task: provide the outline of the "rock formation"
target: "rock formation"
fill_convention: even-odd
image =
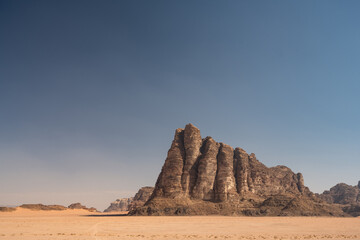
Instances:
[[[324,191],[322,194],[316,195],[320,198],[331,204],[340,204],[345,212],[353,216],[360,216],[360,181],[359,181],[357,186],[354,186],[348,185],[344,183],[340,183],[331,188],[327,191]]]
[[[105,212],[118,212],[127,211],[129,210],[129,206],[133,199],[132,197],[130,198],[125,198],[117,199],[116,201],[112,202],[108,208],[103,211]]]
[[[62,211],[67,209],[69,209],[64,206],[60,205],[51,205],[35,204],[24,204],[18,207],[23,208],[24,208],[32,210],[47,210],[45,211],[51,210]]]
[[[324,191],[322,194],[318,195],[320,198],[330,203],[345,204],[351,204],[360,203],[360,182],[359,180],[359,185],[355,186],[348,185],[344,183],[340,183],[331,188],[327,191]]]
[[[149,199],[154,189],[154,187],[151,187],[148,186],[140,188],[133,198],[133,201],[129,204],[129,208],[128,210],[130,211],[137,208],[138,207],[142,207]]]
[[[76,203],[72,204],[67,207],[60,205],[52,205],[34,204],[24,204],[18,207],[23,208],[37,211],[39,210],[43,210],[47,211],[52,210],[61,211],[69,209],[83,209],[91,212],[95,212],[97,211],[96,208],[87,208],[87,207],[82,205],[79,203]]]
[[[16,211],[16,208],[14,207],[0,207],[0,212],[11,212]]]
[[[97,212],[97,209],[93,207],[89,208],[88,208],[80,203],[74,203],[68,206],[69,209],[82,209],[87,210],[91,212]]]
[[[183,129],[177,129],[166,159],[156,183],[153,193],[144,206],[132,210],[129,214],[140,215],[202,215],[206,214],[245,215],[342,215],[341,209],[328,204],[317,198],[304,184],[302,173],[294,173],[288,168],[284,166],[278,166],[269,168],[257,160],[255,154],[249,154],[239,147],[234,150],[231,146],[214,141],[211,137],[201,138],[200,131],[193,124],[189,124]]]
[[[68,208],[73,209],[86,209],[86,206],[85,206],[80,203],[72,203],[74,204],[70,204],[68,207]]]
[[[21,206],[17,207],[0,207],[0,212],[8,212],[15,211],[19,208],[23,208],[35,211],[51,211],[53,210],[58,211],[62,211],[70,209],[83,209],[92,212],[97,212],[96,208],[90,207],[92,208],[86,208],[88,207],[84,206],[79,203],[75,203],[73,204],[72,204],[67,207],[60,205],[54,205],[34,204],[22,204]]]
[[[151,187],[147,186],[139,189],[137,193],[136,193],[134,197],[128,198],[117,199],[116,201],[111,203],[111,205],[103,212],[114,212],[127,211],[135,209],[138,207],[141,207],[147,202],[151,195],[155,187]]]

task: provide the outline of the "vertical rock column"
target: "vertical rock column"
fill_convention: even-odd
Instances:
[[[201,135],[200,134],[200,130],[193,125],[189,124],[185,126],[184,134],[184,138],[185,158],[182,175],[181,182],[182,188],[184,192],[185,196],[189,196],[196,182],[197,174],[197,160],[200,154],[200,150],[202,143]]]
[[[214,200],[214,185],[217,169],[217,156],[219,149],[219,144],[212,139],[211,137],[207,137],[204,141],[202,149],[202,154],[199,160],[198,167],[198,174],[196,183],[192,192],[192,197],[199,199],[208,200]]]
[[[240,148],[236,148],[234,153],[234,157],[236,166],[236,179],[237,191],[239,194],[243,194],[249,191],[248,181],[249,175],[249,162],[248,158],[249,158],[248,154],[244,150]]]
[[[181,179],[182,175],[184,160],[185,160],[184,137],[184,129],[178,128],[175,133],[174,139],[170,148],[165,162],[163,166],[160,174],[158,178],[152,198],[155,197],[164,197],[175,198],[183,196],[183,191],[181,183]]]
[[[298,190],[301,192],[299,193],[303,193],[305,189],[304,183],[304,179],[302,174],[300,173],[298,173],[296,174],[298,182],[297,181]]]
[[[217,169],[217,173],[215,183],[215,201],[226,201],[232,198],[236,195],[236,187],[234,174],[233,169],[234,153],[233,148],[226,144],[220,143],[220,147],[218,156]]]

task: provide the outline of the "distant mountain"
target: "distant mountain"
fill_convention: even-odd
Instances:
[[[72,204],[71,204],[67,207],[70,209],[80,209],[87,210],[91,212],[97,212],[97,209],[93,207],[89,208],[88,208],[80,203],[74,203]]]
[[[142,207],[145,203],[150,197],[155,187],[151,187],[147,186],[148,187],[143,187],[138,190],[134,197],[128,198],[124,198],[118,199],[110,204],[110,206],[103,212],[113,212],[128,211],[134,209],[138,207]]]
[[[294,173],[286,166],[267,167],[259,161],[253,153],[249,154],[240,148],[233,148],[226,144],[217,142],[210,137],[201,138],[200,131],[193,124],[189,124],[183,129],[177,129],[166,159],[156,183],[154,191],[150,198],[143,207],[138,207],[130,212],[131,215],[203,215],[214,214],[227,215],[276,216],[280,215],[303,216],[345,216],[340,207],[327,203],[314,195],[304,184],[302,173]]]
[[[128,211],[130,203],[134,200],[133,199],[132,197],[130,198],[124,198],[118,199],[113,202],[111,202],[109,207],[103,211],[106,212],[119,212]]]
[[[330,203],[345,204],[352,204],[359,203],[360,201],[360,180],[357,186],[352,186],[344,183],[340,183],[336,185],[329,190],[325,191],[321,194],[318,195],[320,198]]]
[[[28,209],[36,211],[48,211],[52,210],[61,211],[69,209],[83,209],[91,212],[95,212],[98,211],[94,208],[87,208],[87,207],[82,205],[79,203],[75,203],[70,205],[67,207],[60,205],[54,205],[34,204],[23,204],[20,206],[18,207],[21,208]],[[0,207],[0,212],[7,212],[16,211],[17,208],[15,207]]]
[[[24,204],[18,207],[32,210],[53,210],[62,211],[67,209],[67,207],[60,205],[51,205],[35,204]]]
[[[340,183],[336,185],[329,190],[325,191],[321,194],[318,194],[318,197],[324,200],[329,203],[337,204],[341,204],[344,211],[345,212],[353,216],[360,216],[360,182],[359,180],[358,185],[354,186],[349,185],[344,183]]]

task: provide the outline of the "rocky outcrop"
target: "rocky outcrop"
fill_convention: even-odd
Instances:
[[[97,212],[97,209],[93,207],[89,208],[88,208],[80,203],[74,203],[72,204],[71,204],[67,207],[70,209],[81,209],[86,210],[92,212]]]
[[[74,204],[70,204],[68,207],[68,208],[73,209],[86,209],[86,206],[85,206],[80,203],[72,203]]]
[[[151,187],[148,186],[140,188],[133,198],[133,200],[129,205],[129,211],[130,211],[137,208],[138,207],[142,207],[149,199],[152,193],[153,193],[154,187]]]
[[[329,203],[342,205],[343,211],[353,216],[360,216],[360,182],[359,180],[358,185],[354,186],[349,185],[344,183],[340,183],[336,185],[329,190],[325,191],[321,194],[316,195],[322,199]]]
[[[24,204],[18,207],[32,210],[52,210],[61,211],[69,209],[64,206],[60,205],[51,205],[35,204]]]
[[[87,207],[82,205],[79,203],[76,203],[72,204],[67,207],[60,205],[52,205],[34,204],[24,204],[18,207],[36,211],[41,210],[49,211],[52,210],[61,211],[69,209],[83,209],[91,212],[95,212],[97,211],[96,208],[87,208]]]
[[[344,183],[340,183],[331,188],[327,191],[325,191],[321,194],[318,196],[322,199],[330,203],[345,204],[351,204],[360,203],[360,182],[359,180],[359,184],[355,186],[348,185]]]
[[[129,214],[140,215],[175,215],[220,214],[229,215],[233,214],[242,215],[342,215],[341,209],[326,203],[316,197],[304,184],[302,173],[295,173],[285,166],[278,166],[269,168],[256,159],[255,153],[249,154],[241,148],[234,149],[228,145],[214,141],[211,137],[201,138],[200,131],[193,124],[189,124],[183,129],[177,129],[166,159],[158,178],[153,193],[144,206],[132,210]]]
[[[137,208],[138,207],[142,207],[148,200],[152,194],[155,187],[151,187],[147,186],[139,189],[137,193],[136,193],[134,197],[128,198],[117,199],[117,200],[111,203],[111,205],[103,212],[119,212],[132,210]]]
[[[130,198],[125,198],[117,199],[116,201],[112,202],[108,208],[103,211],[105,212],[120,212],[127,211],[129,210],[129,206],[131,203],[133,199],[132,197]]]

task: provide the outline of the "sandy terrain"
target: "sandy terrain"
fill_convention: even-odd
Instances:
[[[234,217],[212,216],[172,217],[143,217],[113,216],[104,216],[104,214],[95,214],[89,217],[89,212],[82,210],[50,211],[34,211],[22,209],[9,213],[0,212],[0,239],[19,240],[46,240],[51,239],[60,240],[83,240],[96,239],[100,240],[117,239],[238,239],[360,239],[360,218],[333,218],[299,217]]]

